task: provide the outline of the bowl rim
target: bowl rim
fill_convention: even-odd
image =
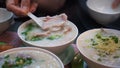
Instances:
[[[1,23],[3,23],[9,20],[13,17],[14,14],[6,9],[7,8],[0,8],[0,10],[2,10],[6,12],[6,11],[10,14],[6,16],[8,17],[7,18],[1,21],[0,22]]]
[[[91,59],[83,53],[83,50],[81,50],[79,43],[78,43],[81,36],[82,35],[85,33],[90,32],[95,30],[96,31],[100,30],[101,28],[92,28],[94,29],[90,29],[80,34],[77,39],[76,42],[77,49],[79,50],[80,54],[84,56],[85,58],[82,58],[85,60],[86,57],[87,59],[93,62],[94,63],[104,66],[115,68],[119,68],[120,66],[110,65],[104,64],[100,62],[98,62],[94,60]],[[106,30],[110,30],[119,31],[120,32],[119,30],[110,28],[102,28],[102,29]]]
[[[19,51],[23,50],[21,51],[28,50],[29,53],[30,50],[34,51],[32,50],[42,52],[49,55],[50,56],[51,56],[55,59],[56,59],[59,64],[62,68],[64,68],[64,66],[61,60],[59,59],[61,58],[59,58],[53,53],[45,49],[34,47],[19,47],[15,48],[9,49],[8,50],[1,52],[0,51],[0,55],[7,53],[18,51]]]
[[[88,8],[89,9],[95,12],[102,14],[111,15],[120,14],[120,12],[108,13],[101,12],[96,10],[92,8],[89,4],[90,1],[88,0],[86,2],[86,4]]]
[[[69,23],[73,25],[74,25],[74,26],[76,30],[76,35],[70,40],[65,43],[60,44],[53,46],[48,46],[38,45],[40,46],[33,44],[32,44],[26,41],[22,38],[21,38],[20,34],[20,30],[21,26],[26,25],[24,24],[29,23],[30,20],[30,22],[34,20],[31,19],[27,21],[22,24],[18,27],[18,32],[17,30],[18,35],[22,41],[32,46],[41,47],[56,47],[63,46],[70,43],[71,42],[77,38],[78,34],[78,30],[77,26],[70,21],[68,20]],[[41,18],[41,17],[40,16],[40,18]],[[42,18],[43,18],[43,17],[42,16]]]

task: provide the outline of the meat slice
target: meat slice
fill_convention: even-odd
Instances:
[[[46,31],[44,32],[38,33],[34,33],[34,36],[41,37],[45,37],[49,35],[50,33],[50,31]]]
[[[64,26],[64,25],[67,20],[67,15],[65,14],[59,14],[61,15],[57,15],[52,17],[47,16],[43,24],[42,29],[46,30],[47,29],[54,27],[60,27]]]
[[[70,27],[66,25],[63,30],[63,33],[66,34],[72,30],[72,28],[70,28]]]
[[[49,31],[54,32],[59,31],[63,28],[61,27],[53,27],[49,29],[51,30]]]

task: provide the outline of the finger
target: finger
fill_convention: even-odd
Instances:
[[[11,11],[16,15],[22,16],[26,16],[26,11],[22,10],[20,7],[13,5],[11,5],[10,9],[9,7],[10,11]]]
[[[34,2],[33,2],[30,7],[30,12],[33,12],[31,13],[35,12],[38,6],[38,3]]]
[[[24,14],[25,12],[18,6],[20,5],[19,2],[21,0],[7,0],[6,2],[6,6],[8,10],[12,11],[15,15],[19,15],[22,16],[26,14]]]
[[[10,10],[16,15],[21,16],[26,16],[26,11],[22,9],[19,7],[12,5],[11,8],[15,8]]]
[[[113,10],[114,9],[118,7],[120,3],[120,0],[115,0],[112,5]]]
[[[15,5],[15,0],[7,0],[6,2],[6,6],[8,10],[9,10],[13,9],[11,7],[11,5]],[[16,4],[17,2],[19,0],[16,0]]]
[[[21,8],[25,11],[26,15],[29,11],[30,9],[30,0],[21,0]]]

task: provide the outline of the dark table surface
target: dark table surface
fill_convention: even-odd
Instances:
[[[79,33],[81,33],[87,30],[95,28],[101,28],[101,27],[105,28],[109,28],[116,29],[120,30],[120,18],[117,20],[116,21],[104,26],[105,25],[102,25],[98,24],[95,20],[91,18],[87,11],[88,8],[87,7],[85,2],[87,1],[85,0],[78,0],[74,1],[72,4],[72,2],[68,2],[67,5],[66,5],[59,11],[55,13],[48,13],[40,12],[40,10],[37,10],[37,12],[35,14],[40,17],[43,16],[50,15],[54,15],[62,13],[66,13],[68,15],[68,19],[74,23],[78,28],[79,29]],[[20,25],[25,21],[29,20],[31,18],[25,17],[26,18],[21,18],[17,17],[16,19],[15,17],[15,22],[8,30],[12,31],[16,31],[19,26]]]

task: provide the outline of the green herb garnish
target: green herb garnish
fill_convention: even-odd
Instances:
[[[44,37],[40,37],[34,36],[31,38],[31,41],[36,41],[44,39]]]
[[[6,59],[7,59],[11,56],[7,55],[3,58]]]
[[[112,58],[119,58],[120,56],[115,56]]]
[[[114,40],[115,43],[118,43],[118,39],[119,40],[117,36],[110,36],[111,39]]]
[[[25,31],[21,33],[21,34],[25,36],[25,40],[35,41],[40,40],[43,38],[37,37],[33,37],[29,35],[31,34],[29,34],[34,28],[38,28],[39,27],[35,24],[32,23],[28,24]]]
[[[96,33],[96,37],[99,39],[103,38],[100,36],[102,35],[98,33],[97,35]]]
[[[91,38],[92,46],[98,45],[98,44],[93,38],[92,40]]]
[[[60,35],[52,35],[47,38],[47,39],[51,40],[58,39],[63,36]]]
[[[102,61],[99,57],[97,60],[101,62]]]
[[[21,33],[26,36],[27,34],[28,36],[28,33],[36,26],[31,23],[29,24],[28,24],[25,31]]]
[[[20,57],[16,57],[15,60],[14,60],[11,62],[9,62],[10,58],[9,59],[9,55],[8,55],[3,58],[7,58],[7,60],[5,60],[4,65],[3,63],[2,68],[23,68],[23,67],[31,64],[33,59],[29,57],[27,58]]]

